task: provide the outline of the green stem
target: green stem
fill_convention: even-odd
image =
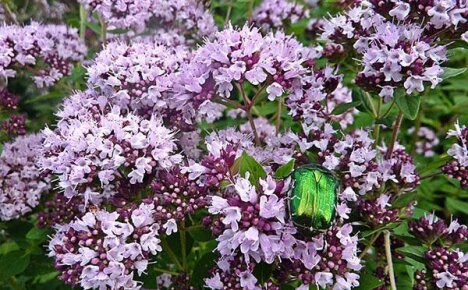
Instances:
[[[188,269],[187,266],[187,256],[186,239],[186,235],[185,222],[181,222],[180,233],[181,248],[182,254],[182,265],[185,273]]]
[[[163,246],[165,251],[177,266],[178,268],[182,270],[184,269],[182,265],[179,261],[177,257],[170,247],[166,240],[167,239],[161,238],[161,242]]]
[[[376,123],[374,126],[374,141],[375,139],[374,145],[373,143],[374,148],[379,144],[380,126],[381,125]],[[382,98],[379,98],[378,104],[377,107],[377,119],[381,118],[380,117],[382,102]]]
[[[392,138],[386,152],[385,159],[390,159],[392,156],[393,151],[398,135],[401,125],[403,117],[403,113],[400,111],[395,122],[393,129]]]
[[[365,92],[366,97],[371,107],[371,108],[374,118],[377,118],[378,117],[376,109],[371,97],[371,95],[367,92]]]
[[[361,253],[359,257],[359,259],[361,259],[366,255],[368,251],[373,245],[380,235],[380,232],[378,232],[374,234],[369,242],[369,243]]]
[[[252,129],[254,136],[256,145],[260,147],[261,143],[256,128],[251,110],[253,102],[250,101],[247,96],[244,89],[243,84],[239,83],[240,84],[236,84],[238,89],[239,90],[244,102],[244,110],[246,111],[248,119]]]
[[[278,135],[280,131],[281,121],[282,102],[282,100],[281,96],[278,100],[278,104],[276,116],[276,135]]]
[[[390,281],[390,285],[392,290],[396,290],[396,284],[392,259],[391,249],[390,236],[390,232],[385,230],[384,235],[384,240],[385,250],[388,268],[388,272]]]
[[[167,270],[159,268],[158,269],[157,267],[153,269],[158,272],[165,273],[172,275],[176,275],[175,276],[179,275],[179,273],[172,271]]]
[[[226,26],[230,19],[231,14],[233,6],[232,4],[232,0],[230,0],[228,3],[228,7],[227,12],[224,23],[224,26]]]
[[[103,46],[106,46],[107,42],[107,25],[101,16],[99,18],[101,29],[101,40],[103,44]]]
[[[252,23],[252,21],[253,9],[255,0],[250,0],[249,4],[248,17],[248,22],[251,23]]]
[[[393,107],[395,103],[395,100],[393,100],[390,106],[387,110],[381,117],[382,118],[383,118],[387,117]]]
[[[87,15],[86,11],[84,7],[84,5],[80,5],[80,37],[84,42],[85,38],[86,28]]]

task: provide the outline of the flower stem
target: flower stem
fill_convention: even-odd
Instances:
[[[107,31],[107,25],[103,19],[104,18],[100,17],[99,18],[101,29],[101,40],[103,44],[103,46],[106,46],[107,42],[107,35],[106,37]]]
[[[361,253],[359,257],[359,259],[361,259],[366,255],[368,251],[373,245],[380,235],[380,232],[376,233],[375,233],[370,240],[369,243]]]
[[[375,140],[374,144],[374,148],[378,145],[379,141],[380,129],[380,124],[377,124],[377,122],[374,126],[374,140]],[[379,98],[378,104],[377,107],[377,115],[376,119],[378,119],[380,118],[382,102],[382,98]]]
[[[393,151],[398,135],[401,125],[403,117],[403,113],[400,111],[395,122],[393,129],[392,138],[386,152],[385,159],[390,159],[392,156]]]
[[[182,253],[182,263],[184,271],[187,272],[187,258],[186,239],[186,235],[185,222],[183,221],[181,225],[180,232],[181,249]]]
[[[385,250],[388,268],[388,272],[390,281],[390,285],[392,290],[397,290],[396,285],[394,271],[392,259],[391,249],[390,238],[390,232],[385,230],[384,235],[384,240]]]
[[[161,238],[161,242],[164,248],[165,252],[167,252],[167,253],[172,260],[177,266],[178,268],[182,270],[184,269],[182,265],[179,261],[177,257],[170,247],[166,240],[167,239]]]
[[[282,103],[282,98],[279,98],[278,100],[278,104],[276,118],[276,135],[278,135],[280,131],[281,121]]]
[[[256,128],[251,111],[251,110],[253,103],[249,99],[246,94],[242,83],[238,83],[237,85],[236,83],[238,90],[239,90],[244,102],[244,110],[246,111],[248,119],[252,129],[254,136],[256,145],[258,146],[262,144],[261,143]]]
[[[87,15],[86,11],[83,5],[80,5],[80,38],[84,41],[85,39]]]
[[[159,268],[158,269],[157,267],[153,269],[158,272],[165,273],[176,276],[180,274],[179,273],[172,271],[167,270]]]
[[[224,25],[225,26],[227,25],[230,19],[231,14],[233,6],[232,0],[229,0],[228,5],[227,13],[225,18]]]

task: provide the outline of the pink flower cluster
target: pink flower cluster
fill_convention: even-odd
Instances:
[[[122,1],[114,0],[107,1],[97,0],[79,0],[88,10],[95,11],[108,23],[110,29],[133,29],[139,32],[144,31],[151,22],[156,23],[165,28],[176,28],[180,34],[185,34],[190,33],[200,38],[212,36],[211,35],[217,30],[212,16],[205,8],[202,4],[195,0],[157,0],[153,1],[141,0]]]
[[[309,17],[309,10],[302,5],[294,2],[295,1],[281,0],[263,0],[259,6],[254,10],[253,15],[253,21],[255,25],[267,31],[273,28],[283,28],[285,24],[290,23],[295,23],[304,18]]]
[[[257,28],[250,28],[246,25],[241,29],[235,29],[230,26],[221,32],[217,33],[213,41],[208,41],[195,52],[190,62],[181,68],[182,73],[175,81],[175,98],[186,106],[187,115],[208,114],[208,119],[213,119],[219,116],[218,111],[212,109],[213,101],[222,103],[231,96],[235,87],[239,89],[244,98],[244,102],[249,103],[248,96],[242,94],[242,84],[249,83],[267,91],[269,101],[283,95],[289,96],[295,93],[302,94],[302,78],[308,71],[308,63],[319,55],[316,50],[304,47],[295,39],[281,32],[271,33],[264,37]]]
[[[50,86],[63,77],[69,75],[71,72],[73,62],[81,61],[86,53],[86,48],[83,42],[79,39],[77,31],[78,30],[61,25],[44,25],[34,22],[26,26],[22,26],[12,25],[0,27],[0,77],[7,79],[16,76],[18,67],[35,67],[34,81],[39,88]]]
[[[146,41],[144,42],[135,42],[129,45],[121,42],[113,42],[107,45],[97,56],[88,70],[88,86],[101,93],[109,104],[118,106],[123,110],[145,116],[149,116],[154,113],[164,115],[170,110],[181,110],[177,107],[172,107],[172,83],[171,76],[178,71],[180,66],[190,55],[186,47],[180,46],[172,48]],[[166,117],[174,118],[173,113]]]
[[[4,145],[0,158],[0,220],[9,220],[18,218],[31,211],[38,205],[42,194],[50,189],[50,176],[42,173],[38,163],[39,152],[43,136],[39,133],[30,135],[18,137],[12,142]]]
[[[457,142],[453,144],[449,150],[447,151],[448,155],[452,156],[454,160],[445,165],[441,170],[450,177],[459,180],[462,188],[468,188],[468,128],[464,125],[460,126],[458,122],[455,126],[455,130],[450,130],[447,137],[452,137],[452,136],[457,138]]]
[[[136,271],[140,275],[147,269],[150,256],[155,255],[161,250],[160,241],[158,237],[159,225],[154,222],[153,216],[155,212],[153,205],[142,204],[139,207],[127,210],[123,209],[118,212],[110,212],[103,210],[86,213],[83,217],[63,226],[58,226],[57,232],[52,238],[49,244],[49,256],[55,259],[55,267],[62,272],[60,277],[64,282],[73,286],[79,286],[85,289],[140,289],[138,282],[134,280]]]
[[[368,91],[376,91],[386,101],[392,99],[396,88],[403,85],[407,94],[424,91],[424,82],[430,82],[433,89],[440,81],[443,71],[440,64],[446,60],[446,50],[444,46],[433,44],[433,38],[427,36],[425,28],[416,23],[400,23],[396,24],[387,20],[382,16],[378,14],[371,8],[363,6],[358,6],[351,9],[344,15],[340,15],[325,21],[322,38],[340,46],[353,47],[362,57],[361,61],[363,69],[356,77],[356,83]],[[341,47],[341,52],[345,51]]]
[[[110,108],[105,104],[100,107],[99,96],[93,105],[93,97],[83,92],[72,98],[72,102],[66,102],[63,111],[58,114],[65,118],[59,121],[57,129],[53,130],[47,128],[43,131],[44,137],[44,148],[43,157],[40,161],[41,167],[59,176],[59,185],[64,191],[65,196],[69,198],[78,195],[84,196],[85,204],[90,200],[94,203],[99,203],[101,199],[113,196],[118,192],[125,195],[132,194],[136,188],[153,176],[158,168],[169,168],[180,161],[180,156],[175,153],[176,147],[173,137],[173,132],[163,126],[160,118],[154,115],[147,119],[131,114],[122,114],[121,109],[117,106]],[[87,108],[81,108],[86,112],[74,111],[75,106],[80,106],[80,102],[73,101],[83,96],[83,102],[90,100]],[[69,113],[77,115],[65,117]],[[72,107],[68,108],[69,103]]]

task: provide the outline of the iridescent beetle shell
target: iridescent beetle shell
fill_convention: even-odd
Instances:
[[[332,224],[335,216],[340,182],[334,173],[324,167],[314,164],[310,164],[296,169],[292,174],[293,183],[288,205],[289,213],[291,219],[295,226],[311,231],[316,230],[323,230],[329,228]]]

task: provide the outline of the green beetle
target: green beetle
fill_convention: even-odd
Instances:
[[[297,227],[301,229],[305,229],[310,231],[317,230],[323,230],[329,228],[332,224],[335,216],[340,182],[334,173],[327,169],[319,165],[311,164],[297,168],[292,174],[293,183],[289,198],[288,206],[290,218]]]

